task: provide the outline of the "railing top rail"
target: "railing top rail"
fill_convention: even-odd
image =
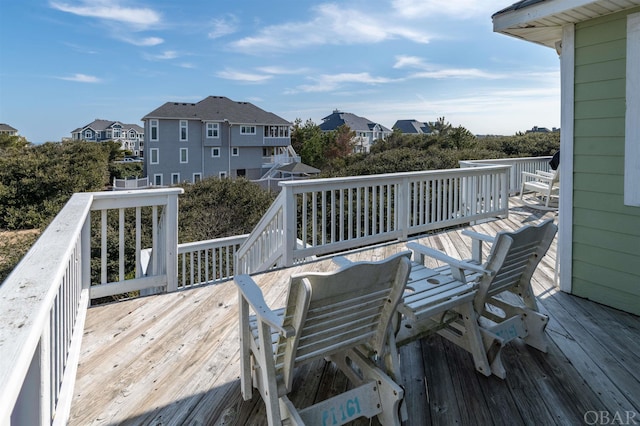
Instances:
[[[93,196],[93,202],[91,210],[111,209],[120,208],[128,208],[152,205],[161,205],[166,204],[169,196],[178,196],[185,191],[181,188],[160,188],[158,189],[145,189],[135,190],[113,191],[97,192],[91,193]]]
[[[550,160],[553,156],[541,156],[539,157],[519,157],[509,158],[491,159],[469,160],[460,160],[458,164],[504,164],[525,162],[536,161],[541,161]]]
[[[0,368],[0,401],[9,408],[17,398],[32,358],[24,355],[34,353],[49,315],[50,308],[57,293],[57,287],[53,285],[62,279],[69,259],[79,237],[91,206],[94,194],[90,193],[78,193],[73,195],[69,201],[58,214],[0,287],[0,311],[3,317],[3,324],[0,330],[0,358],[2,362]]]
[[[357,176],[330,178],[311,179],[292,181],[285,181],[279,182],[279,186],[297,188],[317,186],[335,185],[336,184],[382,180],[388,183],[400,181],[406,178],[419,178],[425,176],[443,176],[441,177],[456,175],[473,175],[478,173],[478,170],[472,170],[461,168],[454,168],[452,169],[430,170],[425,171],[394,173]],[[507,170],[510,166],[508,165],[495,165],[483,167],[486,172]]]
[[[155,189],[143,189],[127,191],[120,191],[116,192],[110,191],[94,192],[90,193],[95,200],[109,199],[134,198],[142,197],[152,195],[179,195],[185,192],[182,188],[159,188]]]
[[[219,238],[208,240],[178,244],[178,254],[187,253],[192,251],[201,249],[205,248],[218,247],[223,247],[243,243],[251,234],[243,234],[239,235]]]

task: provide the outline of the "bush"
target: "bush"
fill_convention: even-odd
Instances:
[[[242,178],[233,180],[210,177],[194,184],[187,184],[183,186],[185,191],[179,201],[179,241],[184,242],[198,241],[249,233],[265,213],[273,201],[274,196],[256,184]]]
[[[108,181],[107,165],[109,160],[110,149],[107,144],[81,142],[48,143],[40,145],[4,149],[0,153],[0,229],[25,229],[40,228],[46,226],[75,192],[102,191]]]

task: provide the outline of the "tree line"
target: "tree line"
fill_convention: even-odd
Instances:
[[[73,141],[35,145],[18,136],[0,135],[0,231],[36,230],[34,232],[5,234],[11,237],[0,238],[0,283],[4,280],[14,266],[33,243],[39,234],[50,222],[74,193],[105,190],[113,179],[142,175],[141,163],[115,163],[123,154],[118,143]],[[352,176],[385,173],[452,168],[458,167],[458,160],[551,155],[559,149],[559,133],[534,133],[478,138],[462,127],[453,127],[441,117],[436,122],[430,123],[433,133],[420,135],[406,135],[396,131],[385,140],[378,140],[372,145],[369,153],[353,154],[353,131],[344,126],[332,132],[324,132],[312,121],[295,120],[291,136],[291,143],[304,162],[321,170],[321,177]],[[186,189],[179,202],[179,242],[196,241],[249,233],[267,210],[274,197],[271,193],[244,179],[231,180],[212,177],[195,184],[181,185]],[[116,220],[109,224],[109,234],[116,236]],[[117,241],[109,245],[109,250],[117,250]]]

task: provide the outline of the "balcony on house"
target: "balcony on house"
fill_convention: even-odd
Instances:
[[[240,273],[252,274],[270,302],[283,302],[288,275],[295,272],[328,270],[336,267],[331,260],[337,253],[353,260],[377,260],[405,249],[406,242],[416,240],[457,257],[468,257],[472,246],[459,232],[464,226],[490,235],[555,216],[555,212],[529,208],[511,195],[518,193],[520,172],[547,168],[549,157],[463,162],[460,169],[282,182],[278,197],[251,234],[179,244],[177,231],[180,188],[75,194],[0,288],[0,311],[5,321],[0,332],[0,424],[266,424],[264,404],[259,396],[243,402],[240,391],[237,291],[230,279]],[[638,317],[563,293],[557,288],[558,250],[555,241],[531,280],[542,311],[551,317],[547,331],[551,347],[547,355],[514,340],[502,353],[508,371],[506,380],[478,375],[469,354],[435,335],[399,348],[409,424],[577,424],[638,413],[640,388],[640,322]],[[347,386],[347,380],[328,362],[315,362],[298,369],[295,402],[313,402]],[[115,227],[118,244],[106,236]],[[92,301],[120,300],[92,306]]]

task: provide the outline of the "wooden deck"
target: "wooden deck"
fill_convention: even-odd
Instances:
[[[550,316],[547,332],[550,342],[549,352],[545,354],[515,341],[502,351],[508,378],[485,377],[475,372],[471,355],[436,335],[401,347],[402,371],[409,417],[407,425],[496,424],[514,425],[521,424],[636,424],[625,420],[640,421],[640,318],[560,292],[554,286],[556,247],[555,242],[534,275],[533,283],[542,311]],[[222,284],[138,299],[92,308],[88,311],[70,421],[70,425],[105,425],[120,424],[171,425],[187,424],[228,425],[265,425],[264,404],[258,395],[246,403],[240,395],[237,293],[231,282]],[[305,405],[346,387],[346,378],[331,365],[323,361],[305,365],[297,372],[294,404]],[[287,277],[293,271],[334,269],[329,259],[257,276],[268,303],[283,304]],[[471,228],[493,235],[501,229],[515,229],[554,214],[512,205],[509,218],[484,223]],[[419,238],[421,242],[443,250],[454,256],[470,257],[470,242],[457,229]],[[357,252],[347,256],[352,259],[380,259],[404,249],[404,244],[395,243]],[[619,419],[617,423],[605,422],[615,416]],[[355,424],[370,424],[368,420]]]

